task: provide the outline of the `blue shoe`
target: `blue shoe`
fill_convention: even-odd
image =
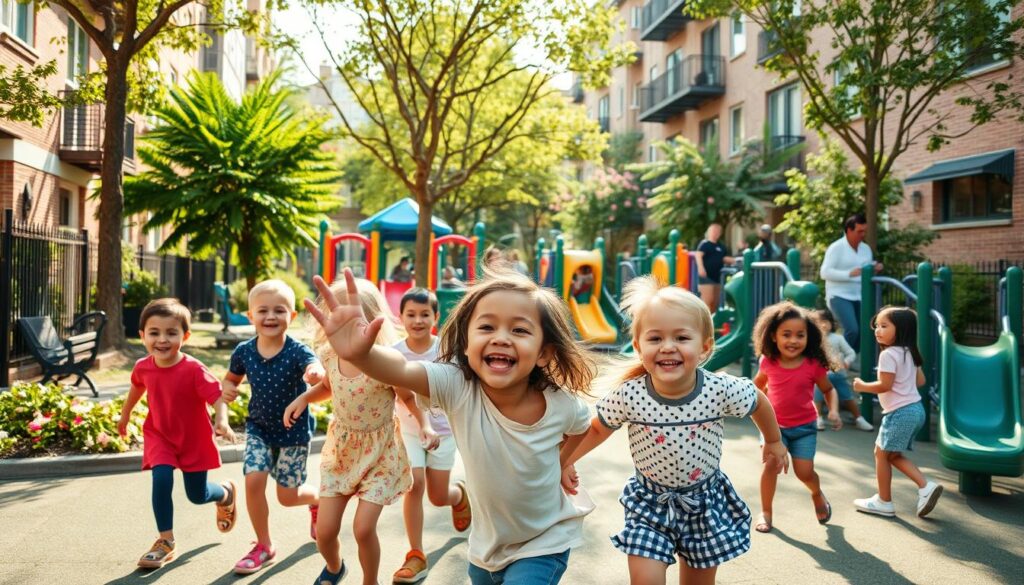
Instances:
[[[331,573],[325,565],[320,574],[314,582],[314,585],[336,585],[347,575],[347,568],[343,559],[341,567],[338,573]]]

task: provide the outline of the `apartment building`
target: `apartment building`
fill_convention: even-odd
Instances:
[[[632,41],[638,48],[636,61],[614,70],[609,86],[589,92],[575,85],[571,94],[608,133],[640,132],[644,161],[656,160],[659,154],[653,144],[680,136],[704,146],[716,137],[723,156],[737,156],[744,142],[769,134],[769,149],[805,142],[805,151],[786,165],[803,169],[805,156],[819,147],[819,137],[804,126],[802,89],[796,79],[782,79],[759,66],[772,55],[770,35],[742,17],[694,20],[683,15],[684,0],[609,0],[627,25],[614,41]],[[988,260],[998,258],[1024,259],[1024,231],[1013,225],[1014,218],[1024,218],[1024,178],[1014,178],[1024,172],[1024,160],[1014,153],[1024,145],[1024,127],[1008,115],[931,154],[922,140],[899,158],[894,173],[906,182],[904,202],[890,210],[889,219],[901,223],[915,222],[937,231],[940,236],[927,252],[930,257],[940,262]],[[1011,83],[1024,84],[1024,66],[1017,61],[981,61],[962,90],[950,92],[932,104],[941,112],[953,108],[958,113],[949,125],[951,131],[968,127],[970,111],[953,105],[958,95],[974,92],[994,78],[1009,79]],[[785,211],[768,206],[764,222],[776,225]],[[742,231],[734,228],[726,237],[734,248],[743,241]],[[828,52],[827,30],[811,41]],[[1024,15],[1024,7],[1016,7],[1014,17]]]

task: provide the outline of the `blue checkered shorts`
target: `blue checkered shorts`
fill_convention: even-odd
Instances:
[[[723,472],[719,471],[698,485],[675,490],[655,483],[638,473],[629,479],[619,500],[625,509],[625,526],[621,532],[611,537],[614,546],[624,553],[652,559],[672,565],[677,554],[692,568],[708,568],[717,566],[746,552],[750,547],[750,511]]]

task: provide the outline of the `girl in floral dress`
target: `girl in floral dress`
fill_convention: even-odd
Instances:
[[[340,359],[327,343],[322,329],[318,328],[314,343],[327,373],[327,378],[294,400],[285,410],[284,423],[289,427],[309,403],[332,399],[334,417],[329,426],[321,457],[320,507],[317,522],[317,546],[326,563],[315,583],[319,585],[335,585],[348,572],[340,553],[339,535],[342,517],[350,498],[358,498],[354,522],[354,531],[365,585],[376,584],[380,558],[380,546],[376,528],[383,507],[397,501],[412,485],[411,471],[405,448],[399,435],[393,387],[368,377],[348,362]],[[399,337],[385,299],[370,281],[359,280],[357,284],[359,302],[368,316],[385,315],[385,323],[376,339],[377,344],[389,346],[397,342]],[[340,281],[331,288],[331,293],[340,298],[346,296],[345,281]]]

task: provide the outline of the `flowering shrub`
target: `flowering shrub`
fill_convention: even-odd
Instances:
[[[248,404],[251,394],[251,387],[247,384],[239,386],[239,396],[232,402],[228,404],[229,425],[236,430],[244,430],[246,418],[248,413]],[[328,402],[310,404],[308,408],[316,423],[315,432],[324,434],[332,417],[330,403]]]
[[[143,422],[148,411],[144,401],[134,409],[126,438],[120,437],[116,431],[124,398],[109,401],[95,402],[68,395],[58,384],[22,383],[18,382],[6,393],[0,395],[0,456],[18,452],[32,451],[69,450],[85,452],[123,452],[135,443],[141,443]]]
[[[615,252],[642,232],[647,200],[641,190],[637,177],[631,172],[621,173],[610,167],[597,169],[591,177],[581,185],[576,194],[566,192],[557,197],[550,210],[559,212],[575,237],[577,246],[589,247],[599,235],[616,240],[606,242],[609,255],[613,257]]]

